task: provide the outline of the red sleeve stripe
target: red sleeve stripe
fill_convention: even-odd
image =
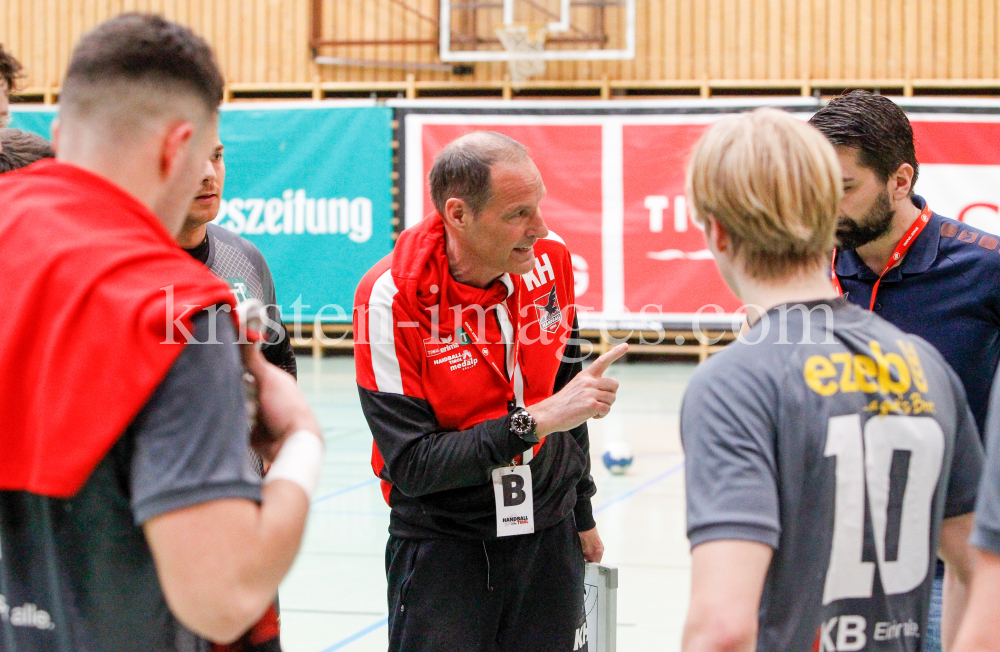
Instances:
[[[373,283],[368,309],[368,340],[371,352],[371,361],[376,383],[376,388],[379,392],[404,394],[399,362],[396,354],[395,335],[395,321],[393,317],[393,299],[398,292],[391,275],[391,270],[387,270]]]

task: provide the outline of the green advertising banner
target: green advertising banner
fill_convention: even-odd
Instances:
[[[354,292],[364,272],[391,251],[391,109],[368,102],[322,102],[273,102],[226,106],[220,113],[220,137],[225,147],[226,177],[218,224],[248,239],[259,248],[271,268],[284,320],[350,321]],[[13,126],[49,137],[55,110],[12,107]]]
[[[391,109],[368,102],[287,102],[283,103],[232,105],[223,109],[220,124],[220,137],[225,146],[226,182],[218,223],[255,243],[271,266],[284,319],[292,320],[296,312],[311,321],[319,314],[321,321],[350,321],[355,290],[364,272],[392,250],[391,200]]]

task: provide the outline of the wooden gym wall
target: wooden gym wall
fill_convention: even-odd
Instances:
[[[551,62],[544,77],[550,80],[610,80],[618,85],[651,86],[711,80],[716,87],[796,86],[804,80],[817,87],[868,80],[865,85],[902,86],[914,81],[932,86],[991,86],[1000,76],[1000,0],[637,0],[637,56],[633,62]],[[313,85],[318,76],[329,82],[353,82],[352,86],[406,79],[406,71],[318,66],[311,62],[311,0],[0,0],[0,42],[20,58],[27,72],[23,85],[35,91],[58,85],[73,44],[84,30],[122,11],[152,11],[187,24],[208,38],[215,48],[228,81],[235,87],[272,87]],[[343,40],[436,39],[437,0],[323,0],[322,38]],[[343,57],[436,62],[437,47],[429,45],[324,47],[319,54]],[[447,79],[485,84],[502,80],[506,65],[478,63],[472,76],[456,77],[444,72],[418,71],[415,79],[447,84]]]

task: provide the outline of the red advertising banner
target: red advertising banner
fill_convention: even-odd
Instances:
[[[715,267],[713,258],[706,247],[702,229],[689,215],[684,194],[686,166],[690,152],[708,126],[704,124],[646,125],[623,126],[624,253],[625,307],[632,313],[646,308],[646,313],[695,313],[708,304],[718,305],[726,312],[735,312],[742,304],[728,289]]]
[[[405,113],[405,225],[411,225],[433,210],[425,180],[435,155],[452,139],[471,131],[485,129],[506,134],[527,146],[548,190],[540,207],[549,229],[566,243],[573,255],[578,300],[584,322],[626,320],[640,318],[673,323],[709,322],[723,313],[734,314],[742,305],[723,282],[705,245],[702,229],[690,218],[684,195],[685,168],[690,152],[708,125],[724,113],[630,115],[626,112],[588,115],[506,114],[499,110],[488,113]],[[1000,234],[1000,115],[948,115],[911,113],[921,170],[915,192],[926,197],[934,211]],[[804,110],[796,114],[805,119],[811,114]]]
[[[935,212],[964,222],[994,234],[1000,234],[1000,124],[1000,116],[951,115],[945,116],[910,114],[920,168],[915,191],[925,197]]]
[[[430,171],[434,156],[448,143],[467,132],[481,129],[495,131],[507,135],[528,147],[545,185],[547,193],[540,207],[548,228],[563,239],[573,254],[578,303],[600,313],[603,309],[603,298],[601,246],[601,126],[549,125],[542,127],[535,125],[484,125],[428,124],[423,128],[421,153],[423,177]],[[422,185],[421,216],[434,211],[427,185]]]

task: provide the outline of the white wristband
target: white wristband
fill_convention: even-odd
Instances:
[[[287,437],[263,480],[265,485],[275,480],[281,479],[293,482],[302,488],[310,500],[317,489],[323,460],[324,446],[323,441],[313,432],[304,429],[295,432]]]

